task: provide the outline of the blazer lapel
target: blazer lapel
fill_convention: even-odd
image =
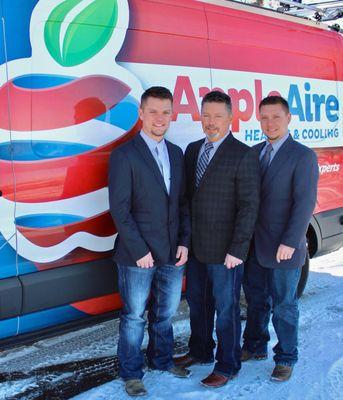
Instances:
[[[256,152],[260,155],[261,152],[264,147],[266,142],[264,141],[254,146],[253,147],[254,150],[256,150]]]
[[[283,144],[277,152],[271,163],[268,168],[264,177],[262,180],[262,190],[264,189],[271,183],[275,176],[280,170],[285,163],[288,158],[291,154],[293,139],[290,135],[289,138]]]
[[[177,161],[175,155],[176,155],[172,148],[172,147],[169,141],[166,140],[166,144],[167,146],[169,159],[170,167],[170,189],[169,193],[170,197],[173,193],[176,193],[174,189],[176,182],[175,183],[176,176],[176,172],[175,174],[176,169],[176,165]]]
[[[168,194],[167,189],[165,185],[163,177],[157,164],[149,148],[145,142],[140,135],[138,132],[133,141],[136,148],[142,157],[145,161],[149,168],[155,176],[159,184],[162,186],[168,196]]]

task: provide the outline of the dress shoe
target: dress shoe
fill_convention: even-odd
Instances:
[[[193,358],[187,353],[187,354],[181,356],[177,356],[173,358],[173,363],[174,361],[175,366],[181,366],[186,368],[193,365],[198,364],[198,360]]]
[[[233,374],[229,376],[225,376],[212,372],[211,374],[201,381],[201,384],[206,387],[213,388],[218,388],[224,386],[229,381],[233,379],[237,376],[237,374]]]
[[[187,378],[191,376],[192,375],[191,371],[181,366],[174,365],[167,370],[167,372],[179,378]]]
[[[274,369],[271,375],[271,380],[275,381],[282,382],[289,380],[292,374],[293,368],[292,366],[284,365],[277,364]]]
[[[249,360],[255,360],[259,361],[264,360],[268,358],[268,354],[266,353],[254,353],[250,352],[247,350],[243,349],[242,351],[241,360],[243,362],[245,362]]]
[[[213,361],[205,361],[203,362],[198,359],[194,358],[187,353],[187,354],[180,356],[175,356],[173,359],[174,364],[177,366],[182,366],[186,368],[197,364],[205,365],[209,365],[213,364]]]
[[[158,369],[153,366],[151,364],[148,366],[150,371],[157,371],[170,373],[170,374],[180,378],[187,378],[191,376],[192,375],[191,371],[182,366],[173,365],[167,369]]]
[[[141,379],[130,379],[125,382],[125,389],[128,395],[134,397],[147,395],[147,391]]]

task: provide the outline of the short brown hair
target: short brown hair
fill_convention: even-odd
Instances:
[[[202,100],[201,106],[202,108],[205,103],[213,103],[211,102],[219,103],[223,103],[226,105],[227,109],[231,114],[232,112],[232,107],[231,98],[226,94],[218,90],[215,90],[208,93],[204,96]]]
[[[287,100],[280,96],[274,95],[276,96],[269,96],[264,98],[259,104],[259,111],[260,111],[262,106],[270,105],[274,105],[279,104],[283,107],[286,112],[288,113],[290,112],[289,107]]]
[[[149,97],[151,97],[163,100],[166,99],[170,100],[172,104],[173,102],[173,98],[172,94],[169,89],[166,88],[161,86],[153,86],[144,91],[144,92],[141,97],[141,107],[146,101]]]

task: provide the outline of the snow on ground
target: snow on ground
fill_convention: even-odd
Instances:
[[[311,260],[311,271],[306,290],[300,302],[299,351],[299,361],[294,370],[293,376],[289,382],[283,383],[274,383],[268,379],[273,368],[272,349],[276,342],[276,335],[271,327],[271,342],[269,348],[270,359],[263,361],[251,361],[244,363],[238,378],[221,388],[213,390],[202,387],[199,383],[211,370],[211,366],[195,366],[191,367],[193,374],[190,379],[178,379],[165,373],[153,372],[146,373],[144,381],[149,393],[148,398],[152,400],[170,399],[177,400],[223,400],[227,399],[258,400],[269,400],[273,398],[280,400],[336,400],[343,399],[343,247],[339,251]],[[75,397],[74,400],[123,400],[130,397],[125,394],[122,381],[118,379]],[[181,321],[176,324],[176,333],[183,332],[186,337],[189,333],[187,321]]]
[[[178,379],[161,372],[147,372],[143,379],[150,394],[146,398],[150,400],[229,400],[233,399],[250,400],[269,400],[273,398],[280,400],[343,400],[343,246],[339,251],[311,260],[311,270],[308,283],[300,303],[299,349],[300,359],[289,382],[279,384],[270,381],[269,376],[273,368],[272,349],[277,340],[271,326],[271,342],[269,348],[270,356],[268,360],[256,362],[251,361],[244,364],[238,377],[223,388],[212,390],[203,387],[198,383],[211,372],[211,366],[197,366],[191,367],[193,374],[190,379]],[[0,358],[0,373],[24,373],[22,377],[0,384],[0,400],[15,399],[52,399],[38,394],[39,390],[48,385],[56,386],[70,379],[70,373],[73,382],[79,382],[83,372],[71,371],[63,375],[53,372],[45,376],[44,369],[64,363],[115,356],[118,337],[118,320],[111,320],[91,327],[37,342],[30,346],[24,346],[2,352]],[[125,400],[129,398],[125,393],[122,381],[118,378],[113,381],[85,392],[72,399],[77,400]],[[182,348],[189,335],[189,326],[184,305],[180,307],[175,326],[175,335]],[[52,397],[64,400],[65,396]],[[34,388],[38,388],[36,397]],[[145,337],[144,346],[148,342]],[[25,393],[32,393],[28,397]],[[43,373],[38,371],[43,368]]]

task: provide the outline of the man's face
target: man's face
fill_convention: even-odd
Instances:
[[[139,109],[139,116],[142,121],[142,128],[145,133],[153,139],[158,141],[162,140],[170,124],[172,116],[172,102],[168,99],[161,99],[150,97],[149,96]]]
[[[203,130],[207,137],[210,142],[215,142],[219,140],[226,135],[229,130],[232,119],[232,114],[229,112],[225,103],[211,102],[207,102],[209,103],[204,103],[201,112],[201,121]]]
[[[267,136],[270,142],[274,142],[280,139],[288,133],[288,126],[291,120],[291,114],[286,112],[285,108],[280,104],[275,104],[273,105],[265,105],[261,107],[260,112],[260,122],[263,133]]]

